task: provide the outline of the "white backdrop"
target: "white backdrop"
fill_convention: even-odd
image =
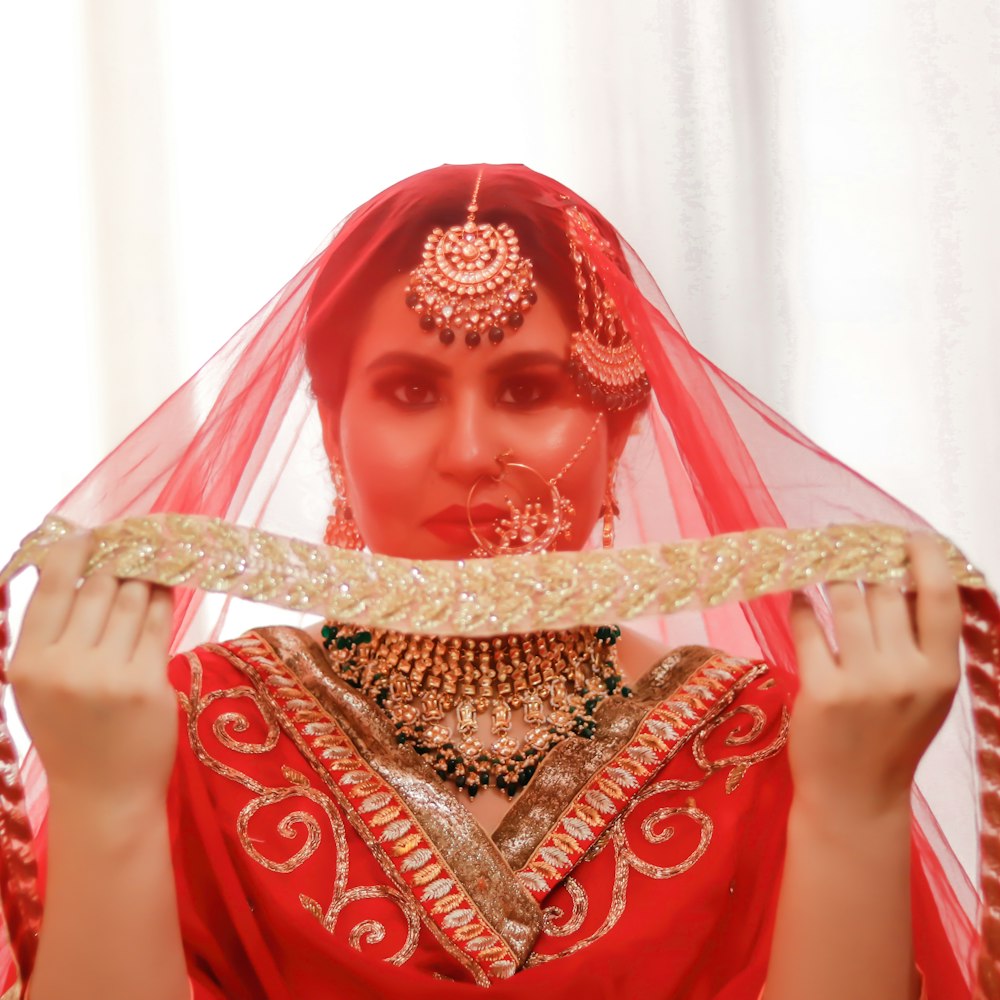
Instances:
[[[702,350],[836,454],[917,508],[1000,580],[1000,542],[995,527],[1000,481],[1000,295],[996,278],[1000,257],[1000,20],[994,0],[842,0],[837,4],[808,0],[507,0],[505,4],[183,0],[46,0],[5,6],[0,14],[0,259],[3,470],[0,548],[5,554],[94,463],[288,278],[346,211],[399,177],[443,161],[522,161],[565,182],[601,207],[645,257],[690,337]]]

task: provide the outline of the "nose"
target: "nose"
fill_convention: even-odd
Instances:
[[[513,442],[500,442],[497,417],[481,398],[470,393],[458,395],[442,429],[437,456],[438,471],[469,486],[483,475],[497,475],[499,471],[497,457],[504,449],[512,446]]]

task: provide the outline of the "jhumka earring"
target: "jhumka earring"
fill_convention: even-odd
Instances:
[[[475,557],[530,554],[547,551],[559,537],[569,535],[575,510],[569,500],[561,494],[557,484],[577,461],[593,439],[605,414],[600,411],[585,440],[559,472],[549,480],[528,464],[512,461],[512,453],[507,451],[497,456],[500,472],[495,476],[479,478],[470,489],[467,499],[467,512],[469,527],[477,546],[473,553]],[[498,484],[506,479],[511,470],[517,470],[537,479],[548,492],[548,505],[539,500],[528,500],[519,505],[509,496],[505,497],[508,513],[491,526],[495,539],[484,537],[479,531],[473,519],[474,496],[487,478]]]
[[[608,466],[608,478],[604,488],[604,501],[601,505],[601,516],[603,523],[601,530],[601,543],[605,549],[613,549],[615,545],[615,518],[620,515],[621,511],[618,507],[618,499],[615,495],[615,478],[618,473],[618,461],[613,461]]]
[[[502,342],[506,330],[517,331],[523,323],[524,315],[537,300],[531,260],[521,256],[518,238],[511,227],[503,222],[496,226],[477,222],[478,198],[482,175],[480,170],[468,209],[467,222],[447,229],[435,228],[426,239],[420,265],[412,271],[405,293],[406,304],[419,314],[420,327],[427,332],[436,332],[443,345],[449,345],[460,335],[469,348],[477,347],[485,336],[493,345]]]
[[[615,520],[620,514],[620,510],[615,492],[615,482],[617,470],[617,460],[609,465],[604,498],[600,512],[603,520],[602,531],[602,546],[606,549],[613,548],[615,539]]]
[[[346,488],[343,473],[336,461],[331,460],[331,475],[335,489],[334,512],[328,517],[324,540],[325,544],[345,549],[358,550],[364,549],[365,545],[346,497]]]

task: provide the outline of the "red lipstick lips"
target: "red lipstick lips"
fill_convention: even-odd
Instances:
[[[485,533],[499,518],[507,515],[506,509],[491,504],[476,504],[471,509],[461,505],[452,505],[434,514],[423,522],[424,527],[447,542],[458,544],[469,544],[474,541],[469,525],[470,517],[479,533]]]

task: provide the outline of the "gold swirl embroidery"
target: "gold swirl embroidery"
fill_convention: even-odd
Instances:
[[[283,861],[278,861],[265,857],[255,845],[249,833],[249,826],[255,815],[263,808],[282,803],[294,798],[305,798],[316,803],[325,811],[335,831],[342,823],[327,798],[310,787],[304,777],[285,768],[285,775],[294,783],[291,787],[271,790],[252,800],[241,810],[237,818],[237,832],[241,844],[250,857],[267,870],[279,873],[288,873],[296,869],[315,853],[322,840],[322,833],[319,821],[311,813],[300,810],[288,813],[279,820],[275,828],[282,838],[290,840],[300,839],[301,831],[305,830],[305,842],[291,857]],[[339,854],[346,852],[346,842],[335,834]],[[346,882],[346,864],[342,875]]]
[[[726,746],[748,746],[763,734],[768,721],[766,713],[758,705],[747,704],[736,706],[698,731],[691,745],[691,756],[704,772],[694,779],[658,779],[636,794],[627,807],[592,846],[585,856],[585,862],[595,858],[610,846],[614,856],[612,895],[608,912],[600,928],[556,954],[534,953],[526,964],[531,966],[574,954],[601,938],[615,926],[624,912],[630,874],[633,870],[653,879],[667,879],[686,873],[707,853],[714,831],[714,824],[710,816],[698,807],[692,798],[682,806],[666,806],[655,810],[643,819],[639,830],[647,844],[660,845],[673,839],[677,831],[676,823],[683,818],[697,824],[699,841],[687,856],[671,864],[654,864],[640,857],[630,840],[627,825],[635,809],[653,796],[696,790],[715,772],[731,767],[725,782],[726,794],[734,792],[751,766],[778,754],[787,741],[789,714],[786,706],[781,707],[777,736],[766,746],[745,754],[736,754],[710,759],[705,749],[709,736],[736,719],[736,725],[723,741]],[[586,891],[576,879],[567,879],[565,884],[573,905],[569,919],[559,926],[564,911],[555,903],[543,909],[544,932],[553,937],[569,936],[581,927],[589,906]],[[744,679],[743,688],[762,676],[767,668],[763,666]]]
[[[554,903],[543,910],[543,932],[554,937],[566,936],[577,932],[581,927],[588,913],[589,902],[585,891],[579,882],[575,877],[571,876],[564,879],[563,886],[570,897],[572,906],[569,915],[563,924],[557,922],[564,917],[563,909]]]
[[[715,771],[730,767],[725,784],[727,794],[735,791],[751,767],[779,753],[787,742],[790,714],[786,706],[782,706],[778,733],[772,742],[765,747],[746,754],[734,754],[717,758],[713,760],[707,756],[705,745],[710,736],[726,724],[736,720],[737,725],[724,741],[726,746],[745,746],[758,738],[766,725],[766,715],[759,706],[748,704],[737,706],[702,729],[693,741],[692,754],[695,760],[705,771],[705,778]],[[740,728],[741,717],[749,717],[750,725],[745,731]]]
[[[706,853],[714,828],[713,822],[707,814],[692,804],[681,807],[664,807],[653,812],[641,823],[641,831],[647,843],[657,845],[672,839],[676,831],[675,825],[670,821],[680,817],[687,817],[700,826],[699,842],[686,859],[672,865],[655,865],[639,857],[632,848],[627,836],[623,836],[622,850],[630,867],[651,878],[662,879],[673,877],[689,870]]]
[[[304,894],[300,895],[300,901],[306,910],[312,914],[329,933],[334,934],[339,919],[344,909],[352,903],[362,900],[384,898],[398,905],[406,922],[406,939],[399,949],[384,961],[397,966],[405,963],[415,952],[419,935],[420,918],[417,906],[412,897],[393,886],[359,886],[345,893],[325,910],[314,900]],[[373,945],[384,941],[387,932],[384,923],[370,918],[355,924],[348,935],[349,944],[358,951],[362,951],[362,944]]]
[[[254,796],[238,813],[235,832],[243,849],[252,860],[268,871],[285,875],[297,869],[315,854],[325,836],[322,825],[315,815],[300,808],[285,812],[274,824],[280,838],[301,842],[292,855],[280,860],[263,855],[250,832],[251,823],[261,810],[305,800],[318,805],[327,819],[334,844],[335,860],[331,901],[327,908],[303,893],[299,902],[331,935],[336,930],[340,914],[348,905],[361,899],[384,898],[397,904],[405,921],[405,941],[386,961],[400,966],[415,954],[421,925],[416,903],[394,886],[358,886],[348,890],[349,852],[344,817],[329,795],[313,787],[306,776],[284,765],[281,771],[290,784],[282,787],[270,787],[217,758],[207,749],[201,734],[201,719],[209,705],[227,699],[247,699],[267,728],[259,743],[236,739],[230,734],[250,731],[252,721],[245,712],[225,711],[212,722],[210,730],[221,745],[233,752],[258,755],[277,747],[281,733],[274,706],[253,686],[232,687],[203,694],[203,668],[196,653],[187,653],[191,676],[190,693],[178,695],[188,717],[188,735],[193,752],[201,763],[223,777],[246,787]],[[377,920],[360,921],[348,934],[349,945],[360,950],[363,944],[376,944],[386,937],[386,926]],[[212,647],[214,651],[239,668],[240,663],[222,647]]]
[[[237,739],[229,732],[244,733],[251,727],[245,716],[235,712],[227,712],[219,716],[212,725],[213,733],[222,745],[237,752],[262,754],[272,750],[278,743],[279,731],[276,725],[270,727],[264,742],[259,744],[250,743]],[[203,703],[206,707],[212,700],[221,697],[234,697],[240,692],[234,691],[220,691],[212,693]]]
[[[178,700],[186,712],[189,741],[195,755],[200,762],[223,777],[243,785],[259,795],[264,794],[265,787],[245,773],[229,766],[208,752],[200,736],[200,720],[207,708],[215,702],[224,699],[248,699],[267,728],[263,742],[254,744],[234,739],[226,731],[226,726],[231,726],[238,732],[246,732],[250,727],[250,721],[245,714],[232,711],[220,716],[212,728],[213,734],[226,748],[243,753],[263,753],[277,745],[281,731],[272,707],[258,698],[255,688],[249,685],[222,689],[202,695],[203,673],[201,662],[195,652],[184,654],[190,667],[190,693],[178,692]]]

